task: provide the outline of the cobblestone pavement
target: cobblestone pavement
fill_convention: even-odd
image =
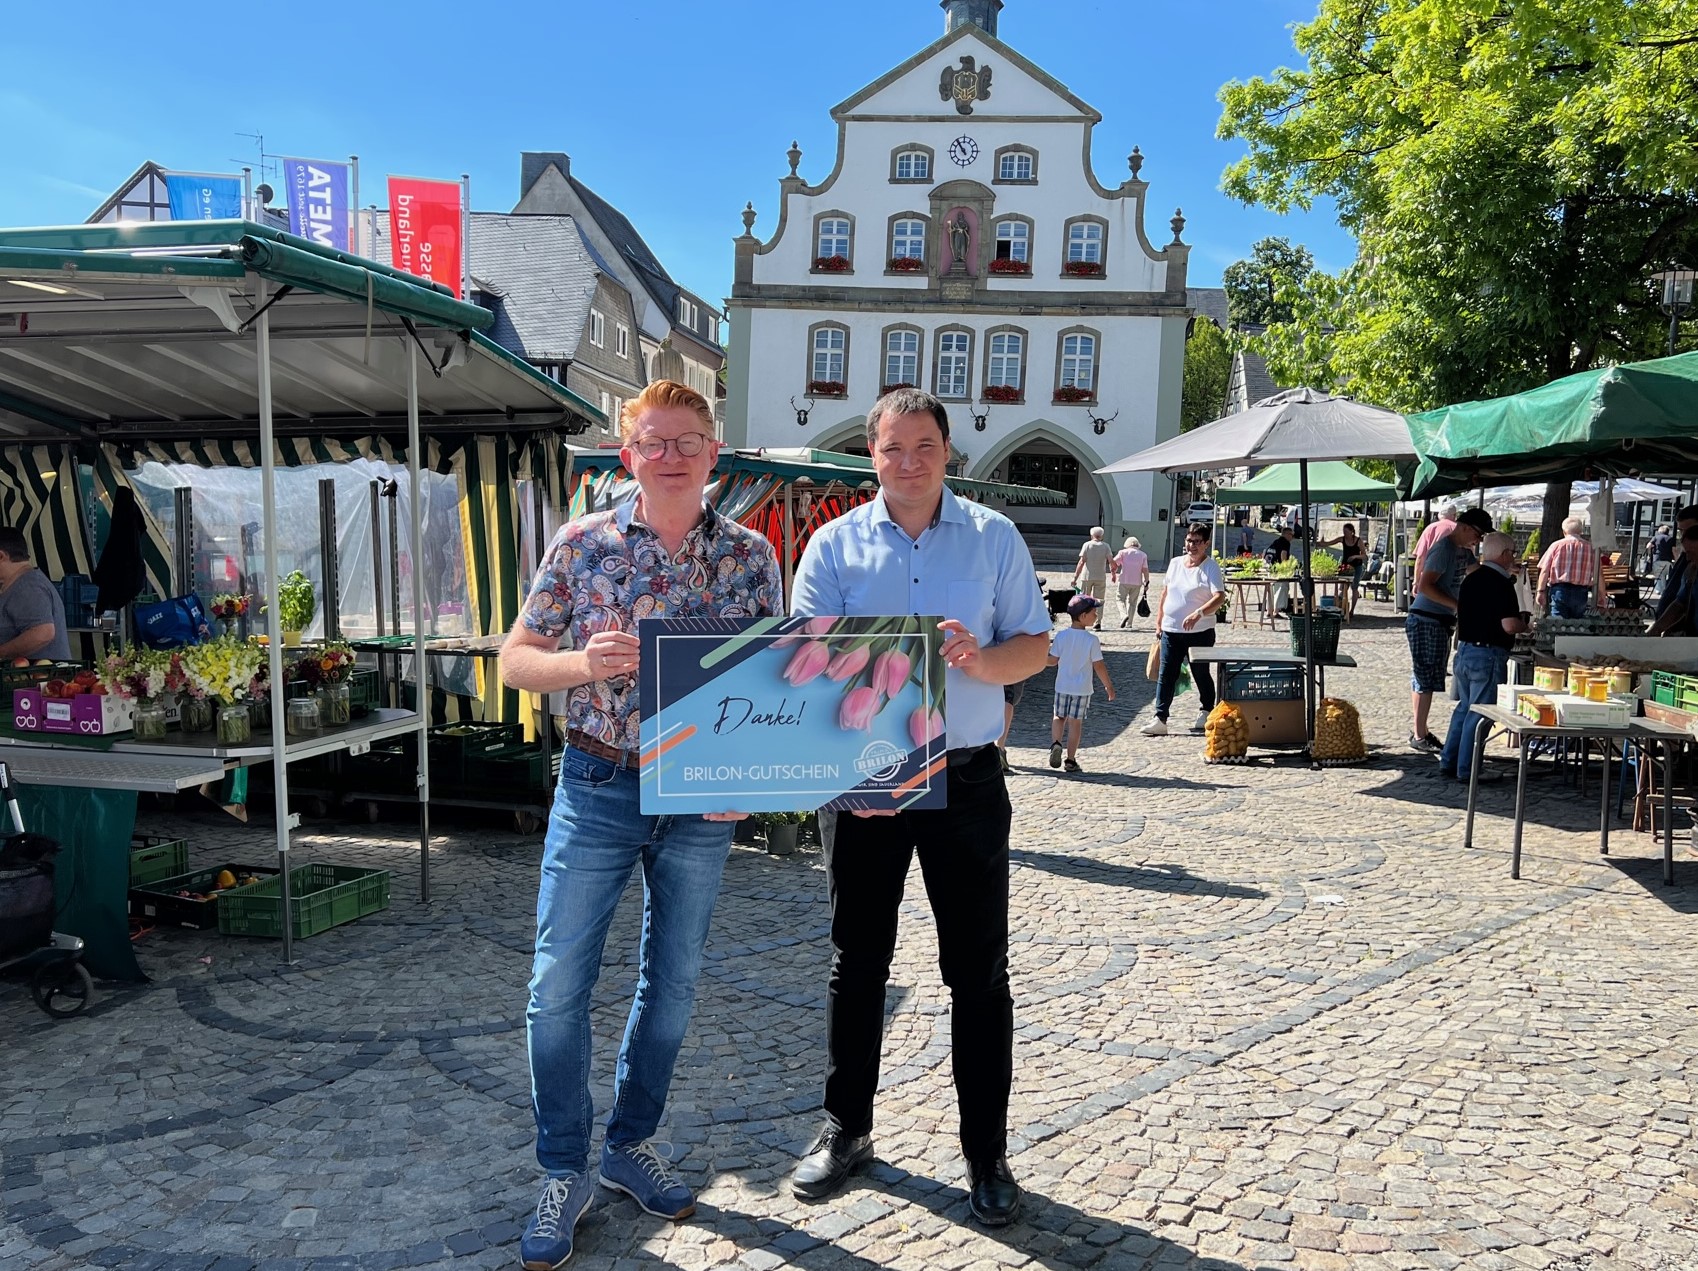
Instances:
[[[1365,664],[1328,680],[1363,709],[1376,750],[1365,766],[1321,772],[1271,756],[1241,768],[1204,767],[1196,737],[1143,738],[1145,632],[1104,632],[1121,701],[1093,709],[1077,778],[1047,768],[1049,676],[1035,679],[1014,728],[1014,980],[1018,1030],[1011,1161],[1028,1194],[1020,1222],[992,1233],[967,1218],[948,1064],[948,1017],[921,888],[912,887],[893,982],[874,1171],[819,1205],[792,1200],[784,1177],[817,1127],[828,911],[818,854],[734,849],[664,1132],[703,1203],[695,1219],[673,1226],[603,1192],[582,1229],[573,1267],[914,1268],[1549,1268],[1553,1271],[1698,1268],[1698,1181],[1693,1144],[1698,868],[1683,841],[1676,888],[1664,888],[1650,837],[1620,829],[1611,858],[1596,853],[1595,803],[1552,774],[1537,780],[1522,881],[1508,879],[1508,787],[1486,793],[1477,848],[1461,849],[1462,793],[1397,744],[1407,733],[1407,673],[1399,623],[1372,605],[1343,641]],[[166,930],[139,943],[150,986],[108,986],[87,1016],[53,1024],[16,984],[0,986],[0,1266],[9,1271],[516,1266],[516,1237],[536,1191],[522,1024],[539,842],[488,822],[438,822],[432,904],[416,902],[416,858],[405,827],[320,820],[299,836],[301,857],[393,868],[393,908],[298,945],[299,964],[282,968],[275,943]],[[637,895],[616,921],[596,1012],[596,1097],[605,1110],[614,1050],[633,986]],[[196,863],[265,859],[268,829],[240,827],[211,811],[144,814],[145,828],[188,835]]]

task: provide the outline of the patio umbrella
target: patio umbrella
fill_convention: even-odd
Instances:
[[[1413,497],[1426,497],[1508,480],[1552,482],[1571,481],[1597,474],[1698,473],[1698,351],[1671,357],[1584,371],[1515,395],[1448,406],[1407,417],[1418,461],[1400,472],[1400,486],[1407,486]]]
[[[1282,391],[1257,402],[1248,409],[1204,425],[1097,470],[1099,474],[1144,471],[1172,472],[1291,462],[1298,464],[1298,489],[1305,512],[1310,502],[1309,467],[1310,461],[1376,458],[1409,460],[1416,454],[1404,417],[1392,411],[1306,387]],[[1315,710],[1315,640],[1306,641],[1305,711],[1307,737],[1313,743]],[[1302,582],[1306,613],[1314,614],[1310,543],[1306,533],[1301,544]]]

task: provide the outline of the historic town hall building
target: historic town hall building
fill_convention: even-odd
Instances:
[[[1064,489],[1072,505],[1007,509],[1028,531],[1083,529],[1095,524],[1162,542],[1169,482],[1144,473],[1100,478],[1092,470],[1178,432],[1187,316],[1187,256],[1177,212],[1159,249],[1146,237],[1143,156],[1134,149],[1129,178],[1109,189],[1092,172],[1090,136],[1101,115],[996,37],[1001,0],[944,0],[947,32],[939,40],[834,108],[839,144],[833,170],[816,184],[799,175],[800,152],[791,148],[791,175],[782,179],[777,227],[766,242],[754,236],[755,209],[745,209],[730,308],[731,379],[725,438],[731,445],[864,449],[863,415],[882,390],[901,383],[928,387],[948,403],[961,475]]]

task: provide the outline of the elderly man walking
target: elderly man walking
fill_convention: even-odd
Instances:
[[[1081,547],[1072,581],[1081,594],[1091,596],[1101,601],[1106,598],[1108,576],[1112,551],[1106,541],[1104,528],[1099,526],[1091,529],[1089,538]],[[1100,628],[1101,610],[1100,605],[1093,613],[1091,629]]]
[[[646,1212],[678,1222],[694,1213],[696,1199],[649,1140],[658,1126],[692,1007],[700,963],[737,813],[654,816],[640,810],[637,612],[668,618],[763,617],[782,612],[780,575],[772,548],[761,535],[720,516],[704,504],[701,492],[718,453],[711,407],[703,397],[681,384],[657,380],[623,408],[621,458],[640,490],[635,502],[570,521],[557,532],[499,657],[506,685],[543,694],[567,689],[567,736],[542,857],[534,963],[527,1019],[537,1158],[548,1177],[519,1249],[526,1271],[553,1271],[571,1258],[575,1225],[592,1200],[588,1161],[594,1105],[587,1072],[592,1049],[590,1009],[610,922],[635,869],[641,868],[644,899],[636,990],[614,1074],[613,1100],[600,1159],[600,1184],[630,1194]]]
[[[1568,517],[1562,523],[1564,536],[1545,550],[1539,562],[1536,600],[1540,610],[1545,612],[1548,600],[1550,617],[1579,618],[1585,615],[1588,599],[1598,579],[1600,554],[1582,535],[1583,523],[1578,517]]]
[[[1002,725],[1003,686],[1034,675],[1046,662],[1050,622],[1027,549],[1011,521],[996,511],[959,499],[943,485],[950,444],[948,415],[938,399],[917,389],[897,389],[876,401],[867,416],[867,440],[881,490],[876,498],[817,530],[796,569],[791,610],[801,616],[941,615],[946,668],[947,808],[821,817],[834,954],[826,998],[825,1126],[791,1178],[792,1193],[807,1200],[827,1197],[873,1158],[872,1133],[888,983],[907,876],[917,854],[934,921],[941,975],[950,992],[952,1061],[972,1216],[988,1226],[1006,1225],[1017,1213],[1021,1194],[1006,1160],[1013,1054],[1013,1006],[1008,970],[1011,805],[994,745]]]

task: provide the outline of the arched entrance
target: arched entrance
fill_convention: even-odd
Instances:
[[[1003,510],[1026,533],[1080,534],[1095,525],[1116,526],[1124,520],[1118,494],[1112,482],[1093,472],[1108,462],[1074,436],[1048,421],[1038,420],[996,445],[995,449],[974,464],[970,474],[976,478],[1055,489],[1069,498],[1067,506],[1007,506]]]

